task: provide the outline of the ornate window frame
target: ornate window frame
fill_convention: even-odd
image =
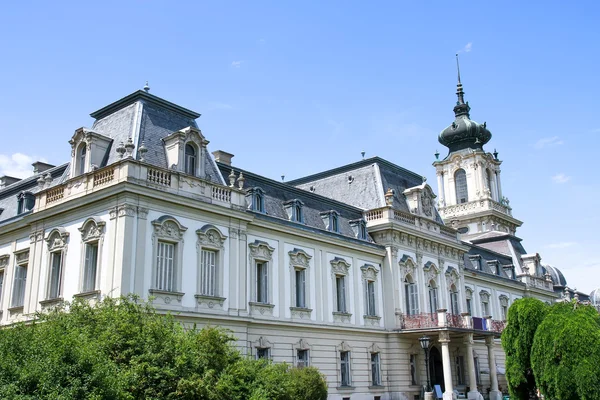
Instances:
[[[290,221],[301,223],[304,223],[304,215],[303,208],[304,204],[301,200],[297,199],[294,199],[284,202],[284,208],[287,214]]]
[[[29,212],[33,210],[35,206],[35,195],[28,191],[21,191],[17,196],[17,213],[18,215]]]
[[[378,325],[381,318],[379,306],[379,293],[378,276],[379,270],[370,264],[366,264],[360,267],[363,285],[364,301],[364,314],[363,316],[365,325]],[[373,296],[374,298],[374,314],[369,314],[368,309],[367,311],[369,294],[368,285],[369,282],[373,282],[374,290]]]
[[[28,288],[27,285],[27,281],[29,269],[30,248],[25,249],[14,252],[14,267],[12,281],[13,286],[12,286],[9,311],[13,314],[21,312],[23,310]],[[15,297],[17,273],[17,268],[24,268],[25,270],[24,286],[22,289],[22,295],[23,299],[21,303],[16,305]]]
[[[273,284],[272,280],[273,274],[273,253],[275,249],[266,242],[257,239],[253,242],[248,244],[249,250],[249,261],[250,273],[248,274],[250,278],[250,300],[249,305],[251,314],[259,316],[272,316],[274,307],[273,300]],[[258,278],[257,273],[257,263],[262,263],[266,264],[267,272],[267,303],[258,302],[257,293]]]
[[[45,299],[39,302],[44,306],[51,305],[63,301],[64,285],[64,280],[66,265],[66,259],[70,234],[62,227],[59,227],[51,229],[46,237],[46,240],[48,249],[47,272]],[[58,286],[56,296],[51,297],[53,260],[55,254],[60,254],[60,271],[57,284]]]
[[[297,367],[307,367],[311,365],[311,348],[310,344],[303,338],[298,341],[298,342],[294,344],[294,365]],[[307,353],[307,364],[302,366],[298,366],[298,351],[306,351]]]
[[[90,296],[94,297],[100,293],[100,283],[102,259],[104,236],[105,238],[105,230],[106,222],[97,217],[88,217],[78,229],[81,233],[80,262],[79,293],[75,295],[85,297]],[[94,288],[90,290],[84,290],[85,282],[85,263],[87,246],[94,243],[97,243],[97,248],[96,271],[94,279]]]
[[[333,309],[336,310],[332,312],[334,321],[338,323],[350,323],[352,314],[351,311],[351,303],[349,300],[349,275],[350,277],[349,270],[352,265],[344,259],[339,257],[335,257],[330,261],[332,281],[333,305]],[[338,302],[338,296],[337,277],[342,277],[344,285],[344,293],[342,294],[344,297],[344,310],[340,310]]]
[[[446,279],[446,284],[448,289],[449,303],[450,307],[448,308],[452,314],[452,311],[457,311],[456,315],[460,315],[461,304],[460,299],[460,292],[459,288],[460,280],[460,275],[455,267],[449,266],[446,271],[445,275]],[[452,297],[453,293],[457,296],[456,301],[457,310],[453,310],[454,307]],[[452,289],[454,286],[454,292]]]
[[[197,253],[197,287],[195,297],[198,307],[212,309],[216,306],[222,309],[225,300],[224,293],[225,243],[227,237],[215,225],[207,224],[196,231],[197,239],[196,245]],[[202,293],[202,250],[208,250],[216,252],[215,281],[215,285],[216,291],[215,295],[210,295]]]
[[[310,288],[310,261],[313,257],[301,249],[295,248],[288,252],[290,260],[289,264],[290,272],[291,297],[290,300],[292,305],[290,308],[292,318],[306,319],[310,319],[312,311],[310,301],[311,295]],[[304,306],[299,306],[296,301],[297,293],[296,271],[303,271],[304,275]]]
[[[259,359],[259,350],[267,350],[267,355],[266,359],[271,360],[272,358],[272,354],[271,350],[273,346],[273,344],[262,336],[259,339],[252,343],[252,347],[255,349],[254,353],[254,357],[255,359]]]
[[[261,213],[266,214],[265,207],[265,195],[264,197],[265,192],[262,188],[258,187],[254,187],[246,190],[246,198],[248,205],[248,209],[257,212]]]
[[[491,309],[490,302],[491,294],[486,290],[481,290],[479,293],[480,305],[482,317],[485,318],[492,315],[491,313]],[[489,315],[484,315],[484,308],[483,303],[487,304],[487,314]]]
[[[342,390],[347,389],[353,389],[352,369],[352,349],[346,341],[342,341],[336,348],[337,358],[338,382],[338,386],[337,388]],[[348,362],[348,382],[345,384],[343,384],[342,379],[342,362],[341,358],[343,353],[347,353],[348,357],[347,364]]]
[[[334,210],[330,210],[320,213],[320,214],[326,229],[331,232],[338,233],[340,232],[340,220],[339,216],[340,216],[339,212]]]
[[[152,263],[151,286],[148,292],[164,305],[171,305],[173,298],[180,304],[184,294],[181,290],[182,286],[182,276],[184,236],[188,228],[182,225],[175,217],[168,215],[164,215],[151,222],[153,227],[152,240]],[[158,261],[158,248],[160,241],[175,245],[174,254],[173,277],[175,284],[172,291],[163,290],[156,288]]]
[[[420,310],[419,305],[419,289],[417,285],[416,274],[417,269],[415,261],[411,256],[404,254],[399,261],[400,281],[402,284],[402,295],[404,299],[405,307],[405,315],[414,315],[418,314]],[[417,301],[414,307],[411,312],[410,301],[410,293],[409,285],[414,285],[414,290],[416,290],[413,300]]]
[[[367,227],[367,223],[364,219],[360,218],[362,219],[357,219],[349,221],[349,223],[354,233],[356,238],[360,240],[364,240],[368,241],[369,236],[368,234]]]
[[[187,174],[186,167],[186,162],[185,147],[189,144],[193,146],[196,151],[196,161],[195,175],[189,175],[194,177],[204,178],[205,171],[204,162],[206,155],[206,147],[209,142],[204,137],[199,129],[191,126],[190,126],[171,133],[162,139],[166,153],[168,167]]]
[[[500,307],[501,315],[503,321],[506,321],[508,316],[509,300],[508,296],[507,296],[503,294],[498,297]]]
[[[465,299],[466,307],[465,312],[470,313],[469,315],[473,316],[473,295],[474,291],[472,287],[466,286],[465,289]],[[470,308],[469,306],[470,303]]]
[[[3,304],[2,300],[3,294],[6,289],[7,283],[6,279],[7,275],[6,271],[7,271],[9,265],[10,259],[10,254],[0,255],[0,274],[2,277],[0,283],[0,318],[2,314],[2,304]]]
[[[372,343],[367,350],[369,356],[368,365],[369,382],[370,382],[369,388],[380,388],[384,387],[383,381],[382,360],[382,351],[380,347],[376,343]],[[376,382],[373,381],[373,368],[372,363],[373,365],[372,356],[376,354],[377,356],[378,372],[378,381]]]

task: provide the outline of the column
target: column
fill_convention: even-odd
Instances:
[[[488,357],[491,383],[490,400],[501,400],[502,396],[501,392],[498,389],[498,383],[496,365],[494,349],[494,336],[486,336],[486,345],[488,348]]]
[[[438,171],[436,175],[437,175],[437,179],[439,195],[440,201],[439,199],[439,204],[445,205],[445,200],[443,172],[439,171]]]
[[[445,390],[443,394],[443,400],[452,400],[453,398],[452,368],[452,365],[450,357],[449,347],[450,339],[449,332],[445,331],[440,332],[440,337],[439,341],[442,347],[442,358],[443,368],[444,382]]]
[[[478,400],[480,395],[478,391],[477,384],[475,366],[474,362],[473,347],[473,334],[469,332],[465,337],[464,343],[466,347],[466,351],[467,367],[469,387],[469,391],[467,395],[468,399],[473,400]]]
[[[499,169],[495,171],[496,181],[497,189],[498,199],[499,203],[502,199],[501,181],[500,178],[500,171]]]

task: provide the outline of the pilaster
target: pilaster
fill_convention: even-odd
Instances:
[[[501,400],[502,396],[501,392],[498,389],[498,383],[496,363],[495,357],[494,346],[494,336],[487,336],[485,340],[488,351],[488,357],[490,374],[491,390],[489,396],[490,400]]]

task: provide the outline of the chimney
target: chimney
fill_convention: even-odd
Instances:
[[[39,161],[36,162],[32,164],[34,174],[36,174],[41,173],[47,170],[55,167],[55,166],[50,164]]]
[[[21,180],[22,179],[18,178],[7,176],[6,175],[0,177],[0,188],[4,188],[17,182]]]
[[[219,150],[212,152],[212,153],[215,158],[215,161],[226,165],[231,166],[231,160],[234,156],[233,154],[220,150]]]

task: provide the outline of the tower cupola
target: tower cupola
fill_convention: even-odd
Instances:
[[[470,106],[464,99],[464,93],[461,81],[457,53],[456,57],[457,61],[458,78],[457,89],[457,102],[454,108],[455,118],[451,125],[444,129],[440,134],[438,138],[440,143],[449,148],[450,153],[468,148],[473,149],[482,149],[484,145],[491,139],[491,132],[486,128],[486,123],[480,124],[470,119]]]

